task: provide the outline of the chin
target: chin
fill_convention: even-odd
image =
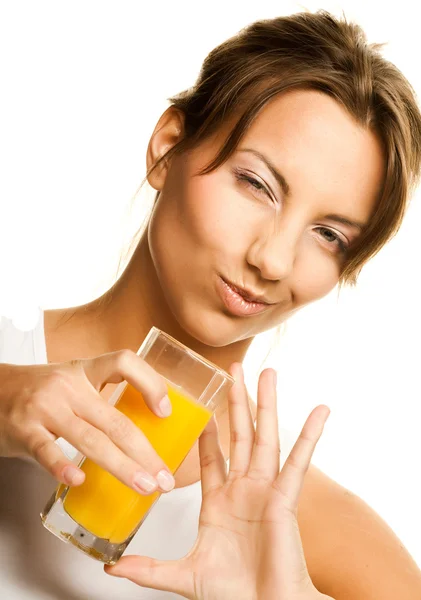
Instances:
[[[238,328],[238,324],[234,323],[230,318],[221,312],[219,313],[214,310],[206,310],[196,311],[186,307],[186,311],[182,311],[176,317],[181,328],[192,337],[204,345],[212,347],[223,347],[245,338],[239,335]]]

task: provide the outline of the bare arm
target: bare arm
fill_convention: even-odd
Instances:
[[[328,477],[312,465],[307,474],[299,506],[298,519],[306,558],[312,580],[318,590],[338,600],[421,600],[421,571],[398,537],[379,515],[360,498]]]

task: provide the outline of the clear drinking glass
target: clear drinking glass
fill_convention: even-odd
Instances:
[[[174,475],[204,429],[220,401],[225,398],[234,380],[229,374],[162,331],[152,326],[137,354],[165,378],[172,407],[172,413],[169,417],[161,418],[154,415],[144,402],[142,394],[125,381],[119,384],[109,402],[133,421],[142,431]],[[40,515],[44,526],[63,541],[70,543],[93,558],[108,564],[115,564],[122,554],[160,496],[160,491],[143,497],[87,458],[83,457],[78,466],[86,473],[85,483],[75,488],[60,484]]]

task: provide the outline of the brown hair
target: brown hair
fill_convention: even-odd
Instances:
[[[326,93],[342,104],[357,123],[376,132],[384,147],[386,166],[385,179],[374,214],[368,227],[349,251],[341,271],[339,283],[354,285],[364,264],[378,252],[397,232],[401,224],[412,191],[418,181],[421,155],[421,116],[412,87],[400,71],[380,54],[381,44],[368,44],[365,34],[360,26],[335,17],[325,11],[307,12],[252,23],[211,51],[204,62],[197,80],[193,87],[169,98],[170,104],[185,114],[185,136],[151,167],[139,188],[143,185],[148,175],[165,159],[196,147],[236,114],[240,114],[216,158],[200,174],[210,173],[230,157],[255,117],[275,95],[293,89],[314,89]]]

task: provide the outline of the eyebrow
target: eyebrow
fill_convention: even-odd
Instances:
[[[363,222],[351,220],[347,218],[340,215],[332,214],[330,214],[325,216],[326,219],[352,227],[361,231],[362,233],[367,226],[367,224],[363,223]]]
[[[265,164],[271,172],[286,196],[290,195],[290,188],[285,178],[284,177],[267,157],[258,151],[251,148],[242,148],[237,151],[240,152],[246,152],[250,153],[254,155]]]
[[[285,178],[273,164],[267,156],[256,150],[251,148],[242,148],[237,151],[240,152],[245,152],[253,154],[267,166],[283,191],[287,198],[291,192],[290,187]],[[359,221],[353,220],[343,216],[335,214],[330,214],[325,216],[326,219],[355,228],[362,232],[367,226],[367,224]]]

